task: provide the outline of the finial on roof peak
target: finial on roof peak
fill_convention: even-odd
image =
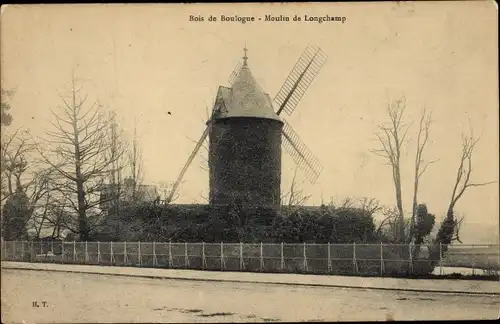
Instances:
[[[246,66],[247,64],[248,56],[247,58],[247,53],[248,49],[246,47],[246,43],[245,46],[243,50],[244,50],[243,65]]]

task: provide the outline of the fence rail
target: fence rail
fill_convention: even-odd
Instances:
[[[1,259],[5,261],[14,261],[71,264],[81,264],[115,266],[127,266],[232,271],[278,272],[371,275],[380,275],[405,272],[411,274],[419,273],[431,264],[427,246],[421,246],[420,258],[412,259],[413,245],[378,244],[315,244],[305,243],[299,244],[197,243],[151,242],[76,242],[46,241],[2,241]],[[443,267],[461,267],[488,272],[500,270],[499,245],[460,245],[449,247],[444,255],[440,249],[439,258],[434,262],[443,274]]]

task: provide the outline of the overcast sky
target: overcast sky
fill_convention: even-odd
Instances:
[[[58,93],[69,86],[73,69],[85,92],[109,109],[116,110],[123,128],[131,135],[133,122],[136,117],[142,149],[146,183],[173,182],[194,146],[192,140],[201,137],[206,116],[206,106],[211,107],[219,85],[227,85],[229,76],[243,55],[243,46],[247,46],[250,67],[261,87],[273,97],[308,43],[319,45],[329,57],[327,62],[288,121],[325,167],[315,186],[303,182],[302,189],[312,195],[311,204],[348,197],[375,197],[385,204],[395,204],[391,172],[382,159],[368,152],[377,146],[373,133],[379,123],[386,121],[386,108],[389,101],[405,96],[408,104],[405,121],[412,122],[402,160],[404,208],[411,209],[414,154],[419,114],[425,106],[433,111],[434,125],[424,158],[440,160],[429,168],[421,180],[420,201],[440,217],[445,214],[450,198],[461,148],[461,134],[472,119],[476,134],[483,134],[474,156],[473,182],[498,180],[499,153],[498,132],[498,72],[497,13],[493,1],[467,3],[367,3],[319,5],[98,5],[86,6],[66,5],[9,7],[3,9],[1,24],[1,79],[3,88],[16,88],[17,92],[12,100],[13,128],[23,126],[40,135],[49,127],[50,111],[60,103]],[[469,190],[455,208],[468,216],[468,222],[499,224],[498,184]],[[265,14],[346,16],[346,22],[302,23],[293,22],[211,23],[206,20],[211,13],[220,18],[220,14],[261,17]],[[202,202],[208,191],[208,174],[199,167],[204,161],[199,155],[183,179],[179,202]],[[283,186],[288,186],[293,175],[293,163],[284,151],[283,168]],[[205,22],[188,22],[191,15],[205,15]]]

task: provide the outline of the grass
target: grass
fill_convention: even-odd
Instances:
[[[492,246],[478,246],[474,247],[468,246],[450,246],[449,250],[444,255],[442,265],[448,267],[460,267],[500,271],[500,260],[498,247]]]

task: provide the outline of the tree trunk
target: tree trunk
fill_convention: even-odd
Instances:
[[[399,212],[398,233],[397,242],[400,243],[404,243],[405,239],[404,224],[404,215],[402,199],[401,181],[399,165],[395,165],[395,181],[396,197],[398,212]]]
[[[77,122],[77,118],[76,111],[77,110],[73,109],[73,129],[75,153],[75,175],[77,191],[78,211],[78,222],[79,226],[78,228],[80,239],[80,241],[89,241],[89,232],[86,215],[85,191],[84,190],[84,179],[82,179],[81,160],[81,155],[79,137],[79,132]],[[73,90],[73,106],[76,107],[75,93]]]
[[[9,194],[11,197],[13,194],[12,181],[11,176],[10,174],[7,178],[8,182],[8,186]]]
[[[78,206],[78,216],[79,230],[80,240],[83,241],[88,241],[89,239],[89,231],[86,216],[85,195],[84,190],[83,183],[81,180],[77,180],[77,184]]]

